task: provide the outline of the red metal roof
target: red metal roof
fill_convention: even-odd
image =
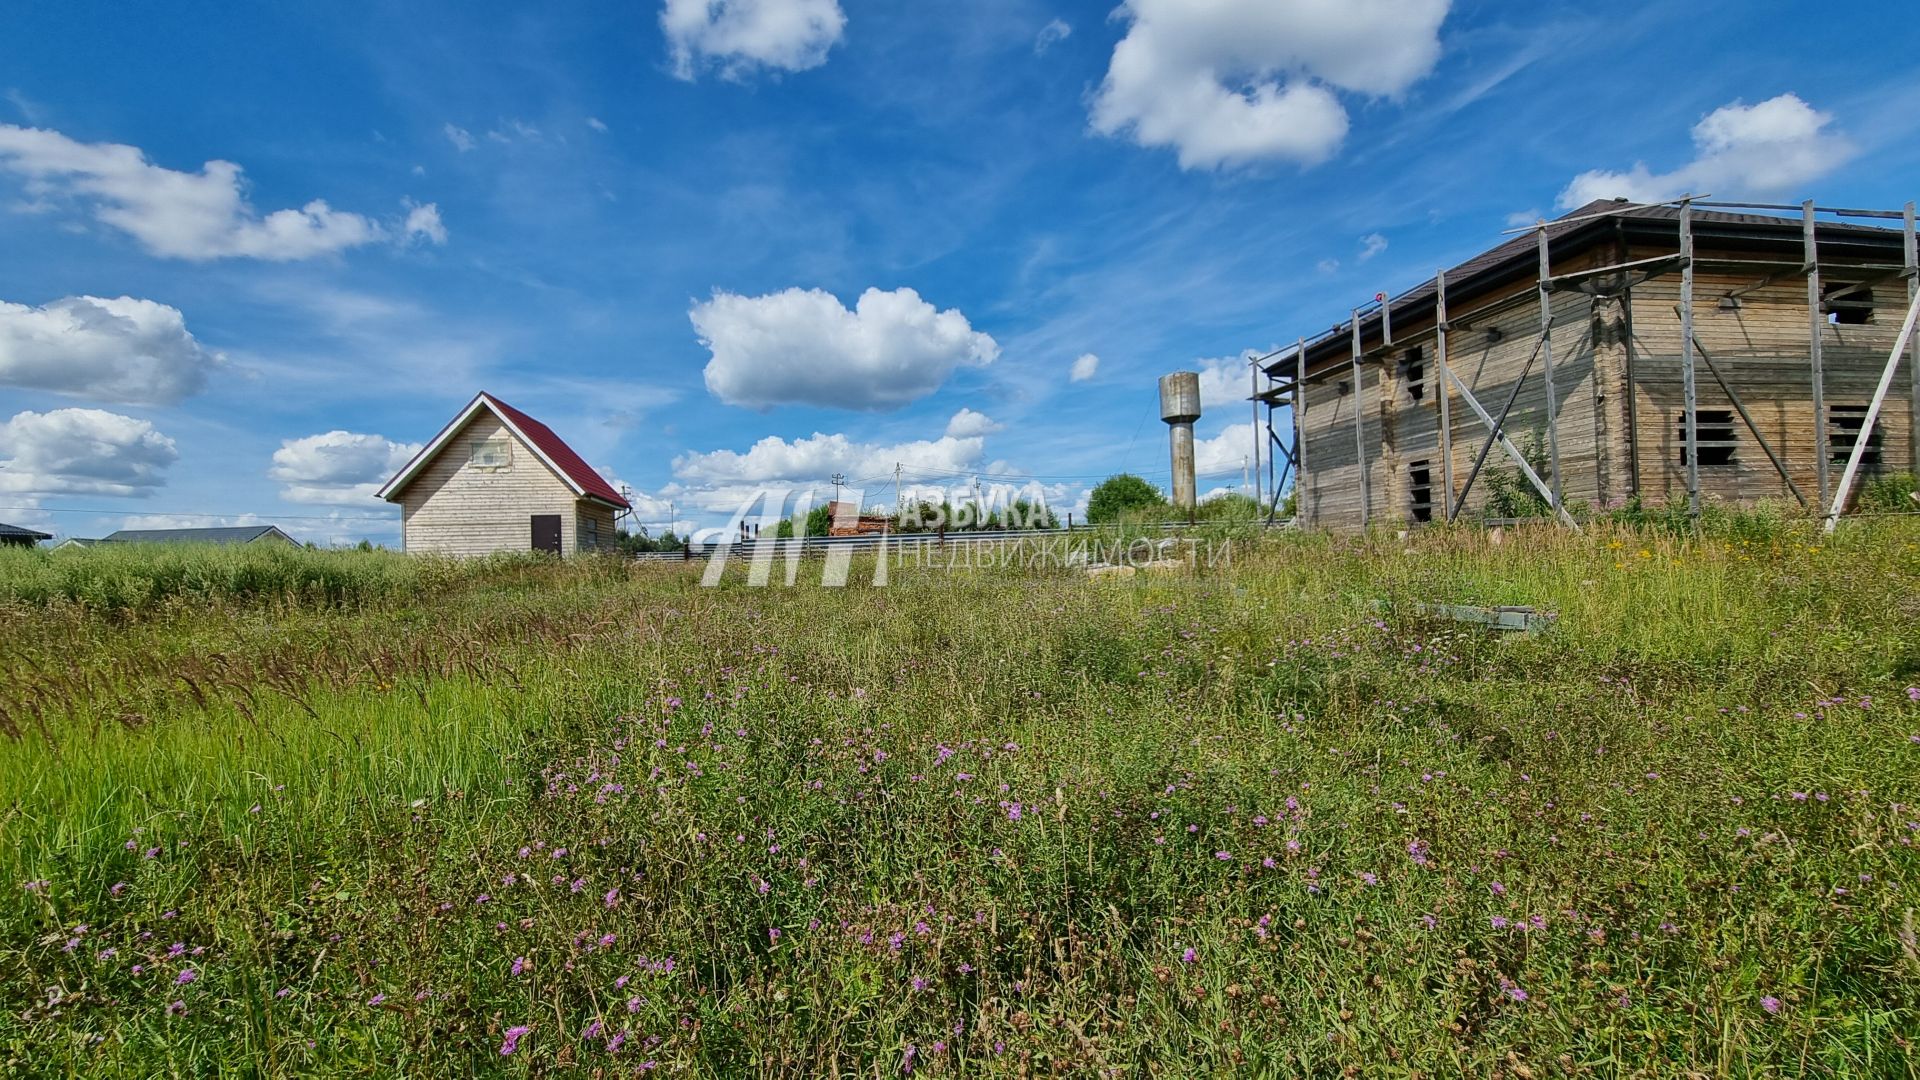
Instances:
[[[515,427],[578,488],[589,496],[604,500],[616,506],[631,509],[630,504],[594,469],[546,425],[484,391],[481,396],[508,422]]]

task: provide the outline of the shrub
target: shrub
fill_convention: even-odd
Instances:
[[[1089,497],[1087,517],[1091,524],[1117,523],[1131,516],[1137,516],[1166,506],[1166,499],[1160,490],[1138,476],[1123,473],[1111,476],[1094,488]]]

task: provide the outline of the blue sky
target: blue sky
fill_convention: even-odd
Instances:
[[[1920,174],[1920,41],[1900,5],[1854,4],[1840,20],[1791,4],[1621,5],[1575,11],[1537,4],[1247,0],[981,0],[938,6],[842,0],[657,0],[536,6],[474,3],[277,5],[211,22],[203,5],[61,2],[16,7],[0,46],[0,516],[83,537],[131,524],[271,521],[318,542],[397,541],[397,511],[367,493],[481,388],[541,418],[636,495],[641,521],[719,523],[747,489],[847,474],[888,503],[894,462],[921,485],[1031,479],[1063,511],[1112,471],[1166,477],[1153,380],[1183,366],[1208,374],[1202,489],[1238,486],[1248,433],[1243,356],[1325,328],[1378,291],[1397,291],[1500,240],[1499,231],[1598,193],[1660,198],[1690,189],[1720,196],[1898,207]]]

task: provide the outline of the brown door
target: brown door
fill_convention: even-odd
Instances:
[[[560,515],[534,515],[531,519],[531,545],[533,550],[547,552],[557,555],[562,553],[561,536],[561,525],[562,519]]]

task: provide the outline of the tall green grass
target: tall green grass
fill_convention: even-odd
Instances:
[[[1920,532],[1893,520],[1821,537],[1792,523],[1768,538],[1694,537],[1606,524],[1575,537],[1549,529],[1236,540],[1230,558],[1211,567],[1094,582],[1066,570],[896,568],[884,590],[857,564],[850,588],[748,589],[741,566],[710,591],[684,567],[503,566],[393,601],[170,604],[143,610],[22,606],[0,663],[20,729],[0,759],[0,1057],[12,1070],[95,1074],[629,1072],[651,1064],[694,1074],[1589,1075],[1910,1076],[1920,992],[1912,925],[1920,742]],[[1532,605],[1561,617],[1546,635],[1512,638],[1419,614],[1431,602]]]
[[[84,550],[0,547],[0,602],[39,605],[63,602],[102,612],[147,612],[171,603],[187,604],[276,602],[297,606],[322,606],[401,601],[430,596],[455,586],[540,571],[546,561],[536,553],[504,554],[476,560],[413,556],[388,551],[317,550],[274,544],[230,545],[194,544],[101,544]],[[584,560],[576,566],[605,567],[601,560]]]

